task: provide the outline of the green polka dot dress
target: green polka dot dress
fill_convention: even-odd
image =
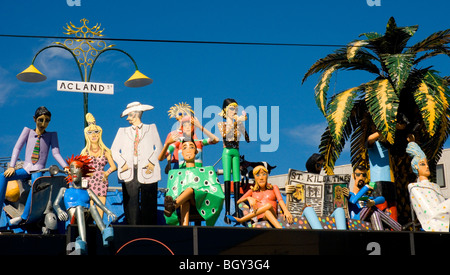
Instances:
[[[216,223],[217,219],[221,212],[223,206],[224,194],[217,176],[212,166],[205,167],[197,167],[182,169],[174,169],[169,171],[167,185],[168,191],[166,195],[171,197],[175,200],[182,192],[188,188],[192,188],[194,191],[195,202],[198,213],[204,218],[207,226],[212,226]],[[165,217],[167,224],[174,225],[178,225],[179,223],[176,211],[169,217]]]

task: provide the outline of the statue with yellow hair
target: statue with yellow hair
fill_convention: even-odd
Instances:
[[[182,119],[185,117],[194,117],[194,112],[189,104],[182,102],[183,103],[176,104],[169,109],[168,114],[169,118],[175,118],[177,121],[175,129],[168,134],[165,141],[166,144],[172,141],[173,137],[177,137],[183,134],[182,127]],[[163,151],[163,155],[167,160],[167,164],[165,168],[165,173],[168,174],[171,169],[179,169],[179,148],[174,146],[173,152],[169,153],[170,152]],[[194,133],[194,139],[197,139],[195,132]]]
[[[104,205],[105,205],[108,185],[108,176],[117,169],[112,157],[111,150],[102,142],[102,128],[96,124],[96,121],[94,117],[91,113],[86,113],[86,120],[88,125],[84,130],[86,144],[85,148],[81,151],[81,155],[88,156],[92,159],[92,165],[95,170],[90,178],[88,178],[88,188],[92,190]],[[98,208],[101,218],[103,215],[102,209]],[[107,164],[110,166],[105,172],[104,169]]]
[[[288,223],[293,223],[293,217],[287,208],[284,202],[279,189],[277,185],[271,185],[268,181],[268,171],[264,166],[260,165],[253,169],[253,173],[255,180],[255,185],[242,196],[237,202],[239,204],[247,201],[250,205],[252,211],[248,214],[241,218],[228,215],[227,216],[232,222],[243,223],[255,217],[259,220],[268,220],[272,226],[276,228],[282,228],[279,221],[277,220],[278,214],[278,203],[281,208]]]

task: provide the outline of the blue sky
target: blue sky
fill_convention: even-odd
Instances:
[[[142,88],[127,88],[123,84],[135,70],[126,55],[116,52],[106,53],[99,58],[90,81],[115,84],[115,95],[89,95],[89,108],[104,131],[103,139],[107,147],[111,145],[118,128],[128,126],[127,121],[119,116],[129,102],[137,101],[154,106],[153,110],[143,113],[143,123],[156,123],[163,142],[175,121],[167,116],[168,109],[176,103],[186,102],[194,106],[194,98],[201,99],[203,109],[214,110],[227,97],[235,98],[242,107],[255,107],[258,121],[267,114],[259,111],[266,107],[269,111],[278,109],[278,117],[268,116],[268,122],[276,121],[275,127],[267,132],[274,142],[278,135],[278,146],[274,152],[262,152],[261,145],[267,143],[258,128],[251,144],[242,143],[241,152],[249,161],[266,161],[277,167],[272,174],[286,174],[289,168],[304,170],[307,158],[318,150],[321,135],[327,123],[315,104],[313,91],[318,75],[311,78],[301,86],[302,76],[316,60],[332,52],[335,47],[310,47],[227,45],[107,41],[107,38],[248,42],[295,43],[345,45],[362,33],[373,31],[383,33],[389,17],[394,16],[399,26],[419,25],[419,29],[410,43],[418,42],[432,33],[449,28],[448,13],[450,2],[443,0],[422,1],[416,0],[380,0],[381,6],[370,7],[365,0],[276,1],[134,1],[95,1],[81,0],[81,6],[69,7],[65,0],[41,1],[2,1],[0,8],[0,34],[62,36],[67,22],[81,27],[80,19],[86,18],[90,27],[101,22],[107,44],[113,44],[132,55],[142,72],[154,80],[153,84]],[[36,67],[49,78],[41,83],[24,83],[17,80],[16,75],[30,65],[33,56],[42,48],[60,40],[15,38],[0,37],[0,106],[3,130],[0,136],[0,156],[9,157],[16,140],[24,126],[34,127],[32,117],[36,108],[44,104],[54,114],[48,130],[58,132],[62,157],[79,154],[84,145],[82,94],[56,91],[56,80],[81,80],[72,57],[63,50],[48,50],[39,55],[35,63]],[[332,79],[331,92],[338,92],[370,80],[371,75],[354,72],[339,72],[337,78]],[[213,165],[221,156],[222,142],[205,148],[204,161],[206,165]],[[439,57],[429,60],[444,75],[450,75],[449,57]],[[349,163],[349,150],[345,149],[337,164]],[[218,117],[199,117],[205,126]],[[116,180],[115,174],[110,178],[113,185]],[[164,176],[160,186],[166,185]]]

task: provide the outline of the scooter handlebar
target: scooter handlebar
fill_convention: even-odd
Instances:
[[[56,165],[51,165],[50,167],[42,169],[36,171],[32,171],[31,173],[44,172],[49,172],[50,174],[50,175],[54,176],[60,173],[64,173],[66,174],[68,173],[64,170],[62,170]]]

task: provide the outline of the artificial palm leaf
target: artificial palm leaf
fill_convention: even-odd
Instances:
[[[384,35],[370,40],[370,45],[372,46],[372,50],[379,55],[384,54],[395,54],[402,53],[406,46],[409,40],[414,34],[417,30],[419,26],[401,27],[397,27],[395,20],[392,16],[387,25],[385,34]]]
[[[321,137],[321,141],[319,147],[319,153],[323,155],[325,160],[323,168],[327,175],[333,175],[334,173],[333,171],[336,160],[338,159],[345,145],[345,139],[343,138],[337,143],[335,143],[328,126],[325,131]]]
[[[386,31],[384,37],[386,44],[387,48],[386,49],[386,53],[395,54],[402,52],[406,46],[410,38],[414,35],[418,28],[418,26],[397,27],[395,20],[392,16],[387,24]]]
[[[445,84],[445,81],[434,71],[431,70],[426,72],[418,88],[413,94],[415,101],[419,108],[428,133],[430,137],[434,136],[438,128],[439,124],[449,107],[449,96],[448,89]]]
[[[444,77],[439,76],[437,71],[433,70],[428,70],[424,77],[424,80],[435,89],[436,93],[435,95],[443,102],[443,109],[447,109],[449,106],[450,102],[449,98],[450,92],[448,85],[449,85],[448,80]]]
[[[353,130],[354,125],[357,123],[354,117],[351,114],[346,124],[345,125],[343,130],[341,139],[335,143],[335,141],[328,125],[326,129],[322,135],[321,140],[319,147],[319,153],[323,155],[325,159],[324,164],[324,168],[325,172],[329,175],[333,175],[334,174],[333,170],[335,165],[336,160],[338,159],[341,153],[344,148],[346,141],[350,136]],[[352,114],[356,113],[352,111]]]
[[[379,79],[367,83],[365,88],[366,96],[366,102],[368,110],[371,115],[377,129],[381,132],[383,136],[390,144],[394,144],[396,118],[399,101],[398,97],[388,79]]]
[[[323,114],[326,116],[327,94],[327,92],[329,88],[329,83],[333,73],[339,66],[340,65],[336,64],[331,67],[323,72],[320,79],[315,87],[315,97],[316,103]]]
[[[364,99],[360,99],[355,102],[353,111],[352,112],[352,117],[354,122],[353,131],[351,138],[351,146],[350,150],[351,160],[352,167],[356,167],[357,165],[361,165],[365,167],[369,167],[368,153],[366,144],[368,137],[371,133],[370,129],[371,127],[371,119],[368,114]]]
[[[444,80],[444,85],[446,86],[450,86],[450,76],[446,76],[444,77],[441,78]]]
[[[441,119],[438,129],[435,135],[431,138],[427,139],[422,146],[421,146],[429,161],[431,163],[437,164],[438,160],[441,158],[441,154],[443,149],[443,145],[447,139],[450,133],[450,125],[449,116],[446,114],[444,114]]]
[[[358,127],[356,127],[352,135],[350,152],[351,158],[351,163],[352,167],[357,167],[355,166],[361,165],[365,167],[369,167],[368,151],[366,146],[368,137],[368,131],[366,131],[368,124],[366,121],[361,121]]]
[[[332,67],[341,64],[343,60],[344,61],[347,60],[346,56],[346,52],[344,52],[340,49],[328,55],[327,56],[316,61],[305,74],[302,80],[302,83],[304,83],[308,77],[314,74],[319,72],[323,72]]]
[[[403,53],[399,54],[386,54],[380,55],[385,65],[388,70],[390,78],[394,85],[394,87],[398,95],[408,78],[409,74],[410,74],[414,59],[415,54],[409,53]]]
[[[316,73],[323,72],[336,65],[339,65],[339,69],[360,70],[364,70],[375,74],[379,76],[380,74],[380,69],[371,62],[379,60],[374,56],[366,51],[362,50],[357,51],[355,56],[350,63],[347,58],[347,48],[341,48],[314,63],[310,68],[305,74],[302,80],[303,84],[309,76]]]
[[[345,127],[350,115],[354,105],[354,100],[358,93],[361,89],[361,87],[354,87],[338,94],[333,97],[329,104],[327,108],[327,119],[330,130],[335,143],[337,143],[341,140],[343,133]]]
[[[431,138],[435,133],[437,125],[437,121],[440,117],[441,113],[439,113],[439,109],[437,105],[439,104],[439,100],[434,97],[434,90],[423,81],[418,88],[414,93],[414,98],[420,110],[423,119],[426,126],[427,132]]]
[[[357,51],[358,51],[363,47],[367,45],[368,45],[368,41],[364,40],[358,40],[351,43],[347,46],[347,58],[349,62],[352,62],[356,55]]]
[[[364,36],[369,40],[370,40],[384,36],[380,34],[375,32],[366,32],[368,33],[363,33],[359,35],[359,37]]]
[[[417,64],[426,59],[439,55],[444,54],[450,57],[450,48],[447,46],[443,45],[435,48],[427,52],[420,57],[415,60],[413,64]]]
[[[410,47],[407,51],[407,52],[416,53],[436,49],[446,44],[450,43],[450,29],[446,29],[448,30],[439,31],[432,34],[423,40]]]

